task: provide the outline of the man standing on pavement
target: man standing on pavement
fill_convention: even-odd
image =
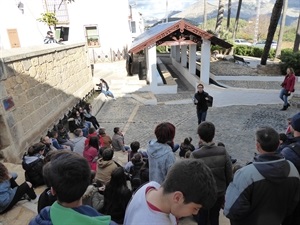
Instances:
[[[290,124],[291,122],[291,131],[293,135],[293,137],[291,140],[291,144],[282,149],[281,153],[284,157],[286,159],[292,162],[295,166],[300,174],[300,113],[296,113],[292,118]],[[294,223],[290,223],[292,224],[300,224],[300,203],[299,201],[298,205],[293,214],[293,215],[288,219]]]
[[[209,95],[208,93],[204,91],[204,85],[200,83],[200,84],[197,85],[197,91],[194,96],[193,101],[194,99],[194,103],[197,107],[197,113],[198,121],[198,125],[202,122],[206,120],[206,118],[208,107],[207,101],[209,100]]]
[[[232,225],[273,225],[288,224],[284,220],[292,214],[299,201],[300,191],[300,183],[299,174],[295,166],[276,151],[279,145],[279,135],[272,127],[261,127],[256,132],[256,147],[258,154],[254,159],[253,163],[246,166],[236,171],[233,182],[231,182],[226,191],[224,213],[227,218],[229,218]]]
[[[206,224],[215,225],[219,225],[219,212],[221,208],[224,204],[224,198],[227,187],[232,180],[232,165],[230,157],[226,150],[224,146],[216,146],[213,140],[215,133],[215,127],[213,123],[209,122],[202,122],[198,127],[198,133],[202,146],[198,149],[193,151],[190,157],[191,158],[201,159],[211,170],[216,181],[217,189],[218,193],[217,200],[213,206],[210,210],[206,209],[201,209],[196,216],[196,220],[199,225],[208,225]]]

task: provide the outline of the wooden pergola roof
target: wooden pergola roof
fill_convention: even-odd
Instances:
[[[203,39],[210,40],[212,44],[222,46],[220,47],[229,48],[233,46],[231,44],[193,25],[182,19],[181,20],[160,24],[151,28],[135,38],[129,51],[129,52],[133,53],[137,53],[142,50],[150,46],[157,45],[186,45],[190,44],[201,43]]]

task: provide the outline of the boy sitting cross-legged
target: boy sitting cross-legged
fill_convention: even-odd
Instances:
[[[210,208],[214,204],[217,197],[216,183],[210,170],[201,160],[193,159],[179,160],[170,168],[165,179],[161,185],[154,181],[148,183],[141,187],[135,194],[127,207],[124,221],[124,225],[147,225],[151,224],[168,225],[176,225],[179,218],[196,215],[201,208]]]
[[[52,194],[57,196],[57,201],[52,206],[44,208],[29,224],[31,225],[42,224],[64,225],[68,224],[77,225],[81,224],[98,225],[115,225],[110,216],[103,216],[97,212],[94,208],[86,205],[82,205],[82,197],[90,183],[90,179],[91,173],[89,165],[85,158],[82,157],[75,153],[68,151],[58,151],[44,167],[44,175],[51,189]]]

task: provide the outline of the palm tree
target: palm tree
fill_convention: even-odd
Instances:
[[[240,12],[242,3],[242,0],[239,0],[238,5],[236,16],[235,24],[234,27],[233,36],[233,40],[235,40],[238,26]]]
[[[219,33],[221,28],[224,12],[224,0],[219,0],[219,3],[218,12],[216,24],[215,31],[218,37],[219,37]]]
[[[281,50],[281,48],[282,41],[284,30],[286,18],[286,12],[288,4],[288,0],[282,0],[284,1],[283,6],[283,8],[281,20],[279,33],[277,45],[276,50],[275,56],[277,59],[280,54]]]
[[[228,0],[228,8],[227,23],[227,30],[229,30],[230,26],[231,11],[231,0]]]
[[[207,0],[204,0],[203,3],[204,4],[204,8],[202,9],[204,9],[203,14],[203,29],[206,30],[207,20]]]
[[[261,59],[261,65],[266,65],[267,60],[271,46],[277,26],[281,13],[283,5],[283,0],[276,0],[276,1],[273,8],[271,16],[270,23],[269,27],[266,41],[263,53]]]
[[[295,52],[299,51],[300,39],[300,12],[299,14],[298,23],[297,27],[295,40],[294,43],[293,52]]]

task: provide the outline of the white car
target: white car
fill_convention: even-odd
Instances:
[[[252,44],[244,39],[235,39],[234,43],[235,45],[239,45],[252,46]]]
[[[265,46],[266,40],[261,40],[263,41],[259,41],[254,44],[253,43],[253,47],[264,48]],[[276,49],[277,47],[277,42],[276,41],[272,41],[271,47],[272,49]]]

